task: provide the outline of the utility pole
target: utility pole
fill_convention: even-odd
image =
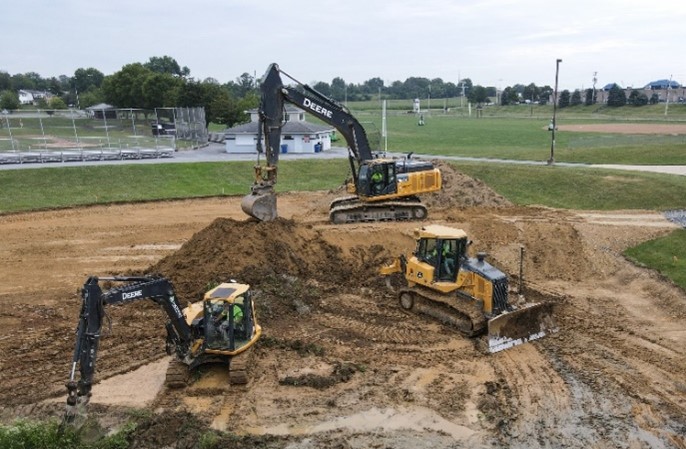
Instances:
[[[592,100],[592,104],[595,104],[596,100],[595,101],[596,93],[596,88],[595,88],[597,80],[597,71],[593,73],[593,83]]]
[[[559,64],[563,61],[560,59],[556,59],[556,67],[555,84],[553,102],[553,114],[551,131],[552,141],[551,139],[550,159],[547,161],[548,165],[554,165],[554,154],[555,142],[556,120],[557,98],[558,86]]]
[[[669,94],[672,82],[672,75],[670,75],[669,83],[668,84],[667,88],[666,97],[665,110],[664,115],[667,116],[668,112],[669,98]]]

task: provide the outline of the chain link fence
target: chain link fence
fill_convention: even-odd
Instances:
[[[204,108],[196,108],[120,109],[110,108],[104,109],[30,110],[0,111],[0,163],[51,162],[65,162],[75,160],[137,159],[151,157],[172,157],[175,151],[197,148],[208,142]]]

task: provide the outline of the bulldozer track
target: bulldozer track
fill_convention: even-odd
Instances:
[[[460,297],[456,295],[446,297],[419,286],[411,288],[404,288],[398,291],[398,296],[401,307],[412,312],[428,315],[454,328],[466,337],[473,337],[485,332],[487,323],[486,318],[481,309],[473,300]]]

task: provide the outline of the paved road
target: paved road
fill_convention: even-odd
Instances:
[[[65,166],[81,166],[104,165],[179,163],[208,162],[236,161],[238,160],[253,161],[257,160],[255,154],[229,154],[225,152],[224,144],[212,143],[198,150],[182,151],[175,152],[172,158],[154,158],[135,160],[87,161],[40,163],[12,164],[0,164],[0,170],[6,170]],[[557,162],[556,166],[611,169],[630,171],[650,172],[686,176],[686,166],[666,165],[625,165],[603,164],[585,164]],[[546,161],[526,161],[450,156],[420,155],[413,156],[425,159],[438,159],[458,161],[470,161],[517,164],[522,165],[547,165]],[[292,153],[281,154],[279,159],[286,160],[309,159],[324,159],[347,158],[347,149],[335,147],[330,150],[319,153],[298,154]],[[389,154],[389,156],[404,156],[400,154]]]

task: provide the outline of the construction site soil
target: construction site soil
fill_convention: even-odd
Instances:
[[[229,386],[226,368],[212,366],[199,369],[186,389],[170,390],[162,386],[169,359],[164,349],[166,315],[153,303],[141,302],[108,308],[111,325],[103,331],[89,416],[101,433],[116,429],[135,417],[130,448],[254,447],[261,448],[435,448],[439,447],[578,448],[686,448],[686,294],[655,272],[633,265],[620,254],[626,248],[673,231],[675,225],[652,211],[573,211],[513,206],[482,183],[442,165],[446,185],[441,193],[427,198],[429,221],[466,229],[476,250],[488,252],[490,262],[511,274],[519,274],[520,248],[524,248],[525,295],[535,300],[553,302],[559,333],[495,354],[484,354],[476,339],[468,339],[427,317],[405,314],[376,272],[383,263],[414,248],[412,230],[423,223],[409,222],[333,225],[327,222],[328,203],[341,192],[280,193],[278,221],[260,224],[242,215],[239,197],[231,197],[82,208],[0,216],[0,421],[6,424],[18,419],[62,419],[80,301],[79,290],[88,275],[159,273],[171,279],[182,302],[196,300],[215,283],[233,279],[253,285],[263,337],[252,351],[247,386]]]

